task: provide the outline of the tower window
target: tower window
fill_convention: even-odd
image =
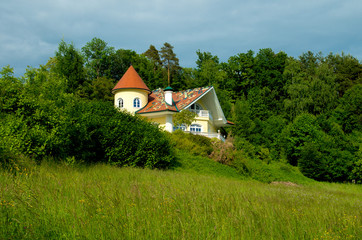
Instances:
[[[135,98],[134,101],[133,107],[134,106],[136,108],[140,108],[141,104],[141,102],[139,98]]]
[[[117,100],[117,104],[118,108],[123,108],[123,99],[122,98],[118,98]]]

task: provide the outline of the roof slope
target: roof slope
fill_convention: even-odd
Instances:
[[[160,88],[155,90],[149,95],[148,104],[143,108],[136,112],[139,113],[147,113],[163,111],[173,111],[177,112],[183,109],[199,98],[209,90],[213,87],[202,87],[200,88],[191,89],[178,92],[174,92],[172,96],[173,100],[173,104],[171,105],[167,104],[165,100],[164,90],[160,89]]]
[[[113,91],[120,89],[142,89],[148,91],[150,94],[151,92],[151,91],[143,81],[136,71],[133,66],[130,66],[129,68],[116,85],[112,90]]]

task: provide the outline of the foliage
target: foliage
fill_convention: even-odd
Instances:
[[[111,58],[109,57],[114,53],[114,49],[113,47],[109,47],[107,43],[101,39],[95,37],[82,48],[82,51],[85,57],[86,63],[89,73],[92,77],[97,77],[106,76],[106,74],[109,74],[109,69],[108,67],[110,63]]]
[[[181,169],[186,168],[188,172],[198,172],[203,175],[207,172],[213,172],[210,163],[207,164],[205,157],[213,161],[230,167],[242,178],[249,178],[268,183],[275,181],[285,181],[297,183],[307,183],[313,181],[302,175],[302,174],[296,167],[292,167],[286,163],[278,162],[271,162],[268,148],[264,148],[257,150],[255,148],[249,149],[247,148],[245,142],[243,145],[240,143],[240,139],[234,142],[233,138],[229,138],[225,143],[217,139],[210,139],[202,136],[187,134],[181,131],[174,131],[171,135],[175,147],[178,151],[176,152],[186,159],[176,159],[175,165],[172,169]],[[213,168],[216,168],[221,170],[219,166],[214,164]],[[240,147],[241,145],[242,149],[235,148],[235,145]],[[229,173],[232,177],[235,174],[231,172]],[[193,156],[199,157],[197,159]],[[199,163],[194,161],[201,161]]]
[[[118,112],[116,115],[104,122],[103,136],[101,142],[105,147],[105,157],[109,163],[119,166],[134,166],[154,168],[165,168],[170,164],[173,159],[171,146],[169,141],[165,134],[159,130],[157,125],[145,121],[140,117]]]
[[[157,70],[162,64],[161,58],[160,57],[159,52],[154,45],[150,45],[149,49],[144,53],[143,53],[147,58],[151,60],[154,65],[154,70]]]
[[[94,79],[89,87],[89,98],[92,99],[107,101],[112,101],[113,99],[113,95],[110,89],[113,89],[114,85],[114,81],[112,79],[105,77],[99,77],[95,79]]]
[[[84,66],[84,61],[81,53],[76,50],[73,44],[66,44],[63,39],[59,44],[58,49],[55,55],[55,62],[54,71],[58,73],[62,77],[66,79],[66,90],[69,94],[75,92],[81,88],[84,83],[86,79],[85,71]]]
[[[354,166],[352,172],[351,180],[357,183],[362,183],[362,158],[359,159],[359,160],[354,163]]]
[[[255,59],[253,51],[250,50],[246,53],[240,53],[234,56],[232,56],[228,59],[228,63],[222,67],[226,70],[228,77],[228,81],[223,81],[223,87],[228,89],[232,91],[232,95],[233,99],[243,96],[247,96],[249,90],[253,87],[253,83],[255,80],[256,73],[255,72]]]
[[[173,159],[171,146],[165,134],[159,131],[157,126],[143,120],[139,117],[120,112],[110,102],[92,101],[81,99],[74,95],[66,92],[67,86],[63,78],[43,67],[39,69],[29,69],[25,80],[23,92],[18,92],[18,108],[12,112],[2,112],[0,131],[0,136],[2,140],[0,145],[1,149],[8,149],[10,153],[23,154],[39,161],[49,156],[58,159],[73,159],[78,162],[92,163],[101,162],[107,162],[119,166],[135,166],[153,168],[166,168]],[[54,92],[54,88],[58,90]]]
[[[294,120],[293,124],[289,124],[283,131],[283,135],[281,140],[281,144],[285,151],[290,164],[294,165],[298,165],[298,160],[301,154],[302,149],[307,142],[315,142],[321,141],[323,137],[323,133],[320,129],[315,117],[310,114],[301,114]]]
[[[83,137],[99,136],[105,124],[88,134],[89,129],[98,127],[97,121],[108,122],[102,117],[95,117],[94,121],[85,119],[70,110],[67,106],[76,107],[79,101],[79,110],[92,113],[90,109],[96,106],[98,101],[111,103],[112,96],[111,89],[132,64],[150,89],[164,88],[169,84],[176,90],[180,90],[213,85],[216,91],[225,116],[236,124],[231,128],[227,128],[228,135],[234,136],[235,151],[243,151],[241,161],[234,157],[233,165],[239,161],[242,170],[249,160],[255,160],[255,167],[261,162],[266,168],[275,164],[288,163],[300,168],[305,175],[323,181],[359,181],[362,121],[361,106],[362,63],[352,55],[331,53],[326,56],[308,51],[296,58],[288,56],[283,51],[275,52],[270,48],[261,49],[257,52],[249,51],[231,56],[224,62],[210,52],[196,51],[196,68],[182,68],[170,43],[164,43],[159,52],[152,44],[142,55],[128,49],[115,49],[99,38],[94,38],[79,50],[72,44],[61,41],[55,54],[47,64],[36,69],[30,67],[22,78],[13,77],[13,70],[10,66],[4,67],[0,73],[0,119],[3,124],[0,128],[0,134],[4,140],[1,146],[12,153],[17,151],[40,160],[45,156],[65,156],[70,159],[82,159],[86,157],[105,156],[105,150],[86,152],[88,142],[91,149],[103,149],[101,140],[70,139],[67,134],[78,134]],[[79,140],[79,154],[68,155],[59,146],[68,146]],[[71,124],[64,122],[76,120],[87,126],[73,131]],[[196,148],[187,139],[185,148],[196,154]],[[229,165],[226,155],[221,154],[217,157]],[[210,145],[200,151],[206,156]],[[152,143],[156,140],[146,134],[146,139]],[[108,150],[111,158],[116,155],[112,150]],[[156,151],[161,152],[165,149],[155,147]],[[108,144],[114,136],[109,135]],[[121,165],[123,160],[114,160]],[[133,156],[136,163],[139,157]],[[131,148],[123,150],[129,153]],[[148,150],[148,144],[137,142],[145,145]],[[112,129],[114,125],[106,125]],[[125,160],[124,164],[130,164]]]
[[[199,135],[195,135],[191,133],[184,133],[184,132],[180,130],[175,130],[171,135],[171,139],[173,143],[175,148],[189,153],[195,155],[206,157],[210,155],[212,153],[213,149],[211,141],[211,139]]]
[[[241,100],[237,100],[234,106],[233,113],[233,118],[235,125],[233,129],[233,133],[238,136],[243,137],[250,135],[253,131],[255,127],[255,123],[252,119],[250,107],[248,102],[244,99],[239,99]]]
[[[163,64],[167,69],[168,82],[168,86],[171,86],[171,75],[175,75],[175,73],[173,73],[179,69],[179,59],[175,56],[177,55],[173,52],[173,48],[175,48],[170,44],[166,42],[165,42],[163,46],[160,51],[160,58]]]
[[[211,153],[209,157],[215,161],[226,165],[232,166],[234,161],[236,157],[243,155],[241,154],[236,152],[234,146],[232,142],[232,138],[229,138],[225,143],[221,141],[216,139],[212,141],[213,148],[213,152]]]
[[[341,99],[340,104],[335,110],[335,114],[338,121],[342,127],[344,132],[349,133],[353,131],[362,131],[362,84],[358,84],[347,90]]]
[[[17,110],[18,106],[19,98],[19,93],[22,89],[23,87],[20,81],[16,78],[14,76],[13,68],[9,67],[11,66],[6,66],[1,69],[0,74],[0,109],[1,113],[9,112],[13,112]]]
[[[292,165],[298,165],[306,176],[317,180],[328,181],[341,181],[349,179],[349,177],[354,159],[354,155],[357,149],[351,145],[350,140],[340,135],[342,133],[334,132],[338,125],[333,127],[335,129],[326,133],[320,126],[317,120],[313,115],[307,114],[302,114],[295,119],[295,121],[286,128],[281,139],[281,146],[284,149],[288,159]],[[334,140],[340,138],[337,142]]]
[[[197,51],[198,58],[196,62],[196,63],[198,67],[196,73],[197,84],[200,86],[214,86],[219,87],[220,84],[225,80],[227,76],[225,71],[223,71],[222,66],[219,62],[219,60],[217,56],[213,56],[210,52],[203,52]]]
[[[194,122],[197,115],[196,113],[186,109],[186,110],[181,111],[173,115],[173,122],[174,126],[179,126],[183,124],[184,125],[187,127],[189,126]]]

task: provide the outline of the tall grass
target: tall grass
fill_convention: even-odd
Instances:
[[[189,153],[181,150],[175,149],[175,153],[176,159],[174,165],[170,168],[178,172],[192,173],[200,175],[205,175],[223,177],[238,179],[247,179],[247,176],[242,175],[238,173],[237,169],[220,163],[213,160],[209,158],[200,156],[196,156]]]
[[[362,187],[358,185],[326,184],[313,183],[306,185],[291,186],[280,184],[273,185],[249,180],[248,181],[214,175],[200,175],[191,173],[128,168],[119,168],[103,165],[87,167],[69,167],[65,165],[43,164],[43,165],[17,169],[16,164],[14,171],[0,171],[0,239],[359,239],[362,235]]]

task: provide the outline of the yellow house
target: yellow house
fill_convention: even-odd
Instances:
[[[159,126],[167,131],[171,132],[176,129],[180,129],[184,131],[209,137],[215,137],[224,140],[220,133],[220,128],[232,125],[234,125],[226,119],[222,110],[215,91],[212,86],[192,89],[176,92],[174,92],[170,86],[165,89],[158,89],[151,91],[146,85],[133,67],[132,65],[126,72],[113,89],[114,99],[114,104],[117,108],[124,109],[135,114],[140,114],[159,124]],[[195,120],[190,126],[174,126],[172,119],[174,114],[187,109],[198,114]]]

